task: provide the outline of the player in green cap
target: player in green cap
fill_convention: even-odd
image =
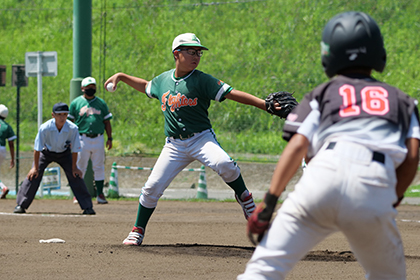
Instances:
[[[122,73],[117,73],[110,77],[104,84],[106,89],[109,83],[113,84],[111,91],[115,90],[118,82],[122,81],[140,92],[144,93],[150,98],[158,99],[165,119],[165,129],[166,142],[156,163],[147,181],[143,187],[139,200],[137,219],[132,230],[123,243],[127,245],[140,245],[143,239],[146,225],[164,191],[179,172],[189,164],[196,160],[217,172],[226,183],[234,190],[236,199],[242,207],[246,220],[251,215],[255,208],[252,195],[246,187],[240,169],[236,163],[220,146],[208,117],[208,109],[212,100],[220,102],[229,99],[237,102],[254,106],[266,111],[265,101],[253,95],[234,89],[224,82],[196,69],[201,59],[204,50],[208,50],[193,33],[185,33],[178,36],[173,40],[172,51],[175,60],[176,68],[163,73],[150,81]]]
[[[70,112],[67,118],[74,122],[79,127],[80,139],[82,150],[79,152],[77,164],[85,177],[89,160],[91,160],[95,183],[97,196],[97,204],[108,204],[103,191],[105,176],[105,170],[104,131],[107,135],[106,145],[109,151],[112,147],[112,131],[111,122],[112,116],[105,101],[95,95],[96,91],[96,80],[92,77],[87,77],[82,80],[81,85],[82,95],[74,99],[70,105]]]

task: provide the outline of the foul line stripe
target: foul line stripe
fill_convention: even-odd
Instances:
[[[12,213],[0,212],[0,215],[9,215],[16,216],[35,217],[79,217],[96,216],[94,215],[85,215],[81,214],[77,215],[73,214],[36,214],[32,214],[24,213],[20,214],[16,213]]]
[[[0,212],[0,215],[18,216],[33,217],[86,217],[97,216],[95,215],[87,215],[79,214],[77,215],[71,214],[32,214],[24,213],[20,214],[16,213],[12,213]],[[420,220],[399,219],[398,219],[397,221],[406,222],[420,223]]]
[[[399,219],[399,221],[406,222],[411,222],[420,223],[420,221],[418,220],[413,220],[403,219]]]

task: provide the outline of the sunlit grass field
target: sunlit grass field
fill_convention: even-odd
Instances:
[[[172,39],[180,33],[194,32],[208,49],[197,68],[220,79],[236,88],[263,98],[270,92],[281,90],[294,91],[298,100],[317,85],[327,80],[320,63],[320,42],[322,29],[329,19],[337,13],[350,10],[364,11],[371,15],[381,27],[388,55],[387,67],[382,74],[375,74],[376,78],[395,85],[415,98],[420,97],[420,66],[418,62],[420,39],[417,35],[419,28],[420,1],[404,0],[330,0],[251,0],[215,2],[202,0],[158,0],[138,1],[116,0],[92,0],[92,74],[101,84],[112,74],[120,71],[149,80],[174,66],[171,50]],[[17,130],[17,88],[11,85],[12,64],[24,64],[25,52],[56,51],[58,55],[58,76],[43,78],[43,122],[50,118],[52,105],[59,101],[70,102],[70,82],[73,76],[73,1],[61,0],[3,0],[0,9],[0,65],[7,65],[6,86],[0,88],[0,103],[6,104],[11,110],[7,121]],[[158,101],[150,99],[124,84],[120,84],[114,93],[105,92],[100,85],[97,95],[105,100],[114,116],[112,121],[114,146],[108,153],[114,155],[147,154],[157,154],[164,143],[163,118]],[[209,116],[223,148],[230,153],[269,154],[280,155],[286,143],[280,138],[284,121],[258,109],[231,101],[219,103],[214,102],[209,110]],[[28,86],[20,89],[20,151],[31,151],[37,130],[37,79],[30,76]]]

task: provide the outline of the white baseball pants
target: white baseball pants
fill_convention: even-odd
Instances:
[[[94,181],[100,181],[105,180],[105,161],[104,138],[104,134],[94,138],[90,138],[84,135],[80,135],[81,150],[78,154],[78,159],[77,163],[78,167],[82,172],[84,177],[87,169],[89,158],[92,163],[92,169],[94,173]]]
[[[395,188],[396,184],[395,170],[391,158],[385,156],[385,164],[372,160],[372,151],[363,146],[348,142],[337,142],[334,149],[326,149],[328,142],[309,164],[295,188],[282,205],[268,232],[257,247],[243,274],[236,279],[284,279],[293,266],[307,254],[309,250],[333,232],[341,231],[346,237],[356,258],[363,267],[366,273],[365,277],[371,280],[398,279],[406,279],[404,254],[402,242],[395,220],[397,212],[392,205],[397,200]]]
[[[0,146],[0,167],[2,163],[3,163],[7,156],[7,151],[5,146]]]
[[[238,178],[240,174],[240,170],[236,163],[230,157],[221,147],[217,141],[213,130],[210,129],[197,134],[190,138],[185,140],[175,139],[171,137],[166,137],[166,142],[157,161],[154,166],[150,175],[142,190],[139,200],[142,205],[147,208],[152,208],[156,207],[158,201],[164,191],[169,185],[178,173],[182,171],[187,165],[196,160],[209,167],[222,177],[225,182],[232,182]]]
[[[5,160],[7,156],[7,151],[5,146],[0,146],[0,166],[2,165]],[[4,185],[0,180],[0,188],[1,190],[4,186]]]

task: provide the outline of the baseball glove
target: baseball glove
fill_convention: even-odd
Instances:
[[[293,97],[293,93],[292,93],[285,91],[277,91],[279,92],[270,93],[265,100],[266,110],[268,112],[271,114],[279,116],[281,118],[287,118],[288,115],[298,104],[297,100]],[[282,109],[276,110],[275,107],[275,103],[278,103],[281,108]]]

